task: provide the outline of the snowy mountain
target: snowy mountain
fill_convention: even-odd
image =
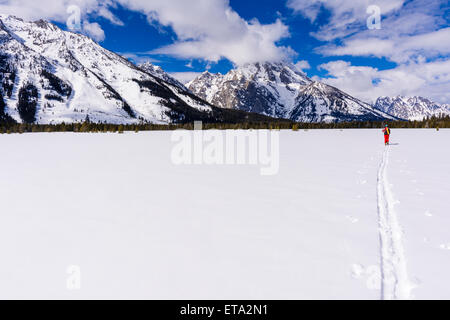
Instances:
[[[185,85],[180,82],[168,74],[159,66],[154,65],[149,62],[147,62],[142,64],[138,65],[139,68],[155,77],[168,83],[181,89],[182,90],[188,91],[188,90]]]
[[[11,117],[18,122],[54,123],[83,121],[88,117],[93,122],[124,123],[133,123],[144,121],[155,123],[168,123],[201,120],[210,122],[223,121],[232,122],[252,119],[256,116],[240,112],[230,112],[214,107],[195,96],[182,85],[172,79],[166,78],[162,70],[145,66],[140,68],[118,55],[103,48],[86,36],[64,31],[46,21],[27,22],[12,16],[0,15],[0,118]]]
[[[412,97],[396,96],[398,97],[382,97],[378,98],[374,106],[377,109],[388,113],[405,120],[422,120],[427,117],[443,115],[450,115],[450,105],[441,105],[425,98],[416,96]]]
[[[206,72],[186,85],[195,94],[214,105],[224,108],[255,112],[273,117],[284,118],[301,122],[325,122],[363,120],[375,120],[392,119],[393,117],[333,87],[310,79],[293,65],[285,63],[254,63],[232,70],[225,75]]]

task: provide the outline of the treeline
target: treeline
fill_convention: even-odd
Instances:
[[[294,124],[294,127],[300,129],[365,129],[383,128],[387,124],[392,128],[433,128],[437,129],[444,128],[450,128],[450,115],[445,116],[434,116],[425,118],[423,121],[404,121],[400,120],[394,121],[365,121],[357,122],[325,123],[308,123]]]
[[[300,123],[288,122],[284,120],[279,122],[250,122],[233,124],[217,123],[203,123],[203,130],[213,129],[226,130],[247,130],[252,129],[289,130],[326,129],[363,129],[382,128],[386,123],[392,128],[433,128],[437,129],[444,128],[450,128],[450,116],[443,117],[434,117],[428,118],[422,121],[387,121],[383,122],[379,121],[347,122],[335,123]],[[88,121],[82,123],[60,124],[52,124],[44,125],[40,124],[24,123],[20,124],[9,121],[2,121],[0,116],[0,134],[38,132],[75,132],[84,133],[88,132],[97,133],[117,133],[147,131],[167,131],[179,129],[194,130],[194,123],[179,124],[161,125],[146,123],[121,125],[102,123],[95,123]]]

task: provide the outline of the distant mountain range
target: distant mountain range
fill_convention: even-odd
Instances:
[[[410,97],[398,96],[396,97],[382,97],[378,98],[374,106],[377,109],[402,119],[409,120],[422,120],[427,117],[445,115],[450,115],[450,105],[446,105],[438,104],[428,99],[421,97]]]
[[[103,48],[87,36],[61,30],[55,25],[46,21],[27,22],[12,16],[0,15],[0,121],[10,121],[33,123],[68,123],[89,120],[94,122],[123,123],[151,122],[161,124],[196,121],[215,122],[269,121],[275,118],[303,122],[331,122],[400,119],[419,119],[430,115],[449,112],[449,107],[437,105],[426,99],[418,97],[410,98],[381,98],[372,106],[333,87],[310,79],[293,65],[288,63],[261,63],[249,64],[230,71],[225,75],[206,72],[185,86],[158,67],[150,63],[137,66],[120,56]]]
[[[324,122],[378,120],[391,119],[395,118],[390,115],[331,86],[310,79],[293,65],[286,63],[265,63],[249,64],[230,71],[225,75],[206,72],[186,85],[195,94],[214,105],[224,108],[236,109],[260,113],[271,117],[284,118],[300,122]]]

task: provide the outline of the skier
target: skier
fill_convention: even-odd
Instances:
[[[382,130],[384,133],[385,141],[385,145],[389,145],[389,143],[391,131],[388,125],[386,123],[385,127],[386,128]]]

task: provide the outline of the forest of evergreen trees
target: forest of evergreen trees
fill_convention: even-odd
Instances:
[[[423,121],[397,121],[375,122],[371,121],[357,122],[325,123],[297,123],[285,121],[273,122],[253,122],[235,124],[213,123],[203,123],[203,130],[214,129],[224,130],[231,129],[241,129],[245,130],[250,129],[292,130],[321,129],[363,129],[382,128],[385,124],[389,124],[393,128],[434,128],[439,130],[441,128],[450,128],[450,116],[443,117],[434,117],[428,118]],[[172,130],[179,129],[194,130],[193,123],[166,125],[158,125],[147,123],[124,125],[120,125],[90,122],[88,118],[83,123],[40,125],[42,124],[25,123],[19,124],[11,121],[9,117],[6,119],[1,117],[1,109],[0,112],[0,134],[35,132],[104,132],[122,133],[128,131],[132,131],[137,132],[141,131]]]
[[[393,128],[433,128],[438,130],[441,128],[450,128],[450,116],[434,117],[428,118],[423,121],[397,121],[375,122],[370,121],[360,122],[324,123],[297,123],[281,120],[278,122],[252,122],[232,124],[216,123],[203,123],[203,130],[214,129],[224,130],[231,129],[244,129],[242,130],[252,129],[290,130],[325,129],[361,129],[382,128],[385,124],[389,124]],[[25,123],[19,124],[12,121],[10,117],[6,119],[1,117],[1,107],[0,110],[0,134],[39,132],[77,132],[84,133],[88,132],[97,133],[123,133],[129,131],[133,132],[146,131],[159,131],[181,129],[194,130],[194,123],[166,125],[158,125],[147,123],[124,125],[120,125],[90,122],[88,118],[83,123],[40,125],[41,124]]]

